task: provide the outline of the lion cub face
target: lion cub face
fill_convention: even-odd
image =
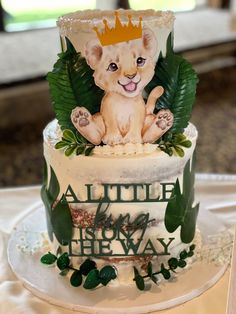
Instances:
[[[94,71],[94,77],[96,85],[98,86],[106,92],[113,92],[121,94],[127,97],[134,97],[142,93],[145,86],[149,83],[153,76],[155,67],[154,58],[157,49],[157,45],[155,37],[152,31],[148,29],[144,29],[142,38],[130,41],[102,47],[97,39],[92,40],[87,43],[85,54],[87,62]]]

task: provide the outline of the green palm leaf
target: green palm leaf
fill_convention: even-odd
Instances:
[[[184,170],[183,179],[183,188],[181,193],[179,181],[177,178],[175,186],[172,192],[171,198],[168,202],[165,214],[165,226],[168,232],[172,233],[180,226],[181,229],[180,232],[181,239],[183,243],[189,243],[193,240],[195,232],[197,217],[199,209],[199,203],[193,206],[194,202],[194,188],[195,166],[195,152],[192,159],[192,164],[190,159],[185,166]]]
[[[156,104],[156,110],[167,108],[174,114],[174,123],[171,129],[165,134],[172,133],[182,133],[187,126],[190,119],[193,105],[196,93],[196,88],[198,81],[197,75],[190,64],[184,58],[179,55],[174,54],[172,47],[172,39],[170,34],[167,44],[167,54],[165,58],[161,56],[155,67],[155,73],[152,80],[145,89],[148,95],[153,88],[159,85],[163,87],[165,91]]]
[[[56,117],[62,129],[75,129],[71,121],[70,116],[73,109],[77,106],[85,107],[93,114],[99,111],[102,97],[103,97],[103,91],[98,87],[96,85],[93,78],[93,71],[87,64],[85,59],[75,49],[69,40],[66,37],[67,47],[66,52],[63,52],[58,55],[59,58],[55,64],[52,71],[48,73],[47,78],[49,85],[53,108],[56,114]]]

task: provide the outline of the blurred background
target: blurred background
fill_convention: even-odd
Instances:
[[[48,85],[45,79],[46,73],[51,70],[56,60],[56,56],[60,51],[60,45],[58,31],[55,25],[57,17],[69,12],[84,9],[114,9],[119,7],[137,9],[160,9],[176,11],[175,34],[175,51],[181,54],[192,63],[199,75],[200,81],[198,86],[197,97],[191,120],[197,127],[199,131],[199,137],[197,154],[198,160],[197,171],[203,173],[236,173],[236,0],[124,0],[34,0],[0,0],[0,187],[28,185],[41,183],[43,154],[42,147],[42,130],[49,121],[54,118],[49,95]]]

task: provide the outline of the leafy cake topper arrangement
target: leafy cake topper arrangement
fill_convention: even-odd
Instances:
[[[157,143],[160,149],[170,155],[176,154],[180,156],[184,155],[183,147],[190,147],[191,143],[183,133],[188,124],[191,114],[196,92],[196,87],[198,80],[195,72],[187,61],[173,52],[172,34],[169,35],[167,42],[167,53],[165,57],[160,56],[156,64],[153,62],[157,47],[156,37],[150,29],[144,28],[140,31],[141,19],[138,26],[133,26],[130,15],[128,24],[122,24],[116,11],[115,28],[109,28],[108,22],[104,19],[104,31],[99,38],[91,40],[86,44],[85,57],[75,50],[70,40],[66,38],[67,51],[58,54],[59,58],[55,64],[53,69],[47,76],[49,83],[53,107],[59,124],[63,132],[62,140],[56,144],[56,149],[63,149],[66,155],[77,154],[90,155],[96,145],[102,145],[107,144],[111,145],[131,143]],[[130,58],[129,53],[136,48],[142,49],[142,55],[135,55],[135,60],[131,61],[129,69],[125,68],[122,58]],[[128,27],[132,38],[132,29],[136,28],[134,38],[125,43],[120,36],[123,27]],[[117,43],[110,44],[109,37],[110,32],[117,34]],[[142,94],[145,89],[147,97],[145,104]],[[131,45],[135,38],[134,47]],[[114,56],[111,63],[111,56]]]

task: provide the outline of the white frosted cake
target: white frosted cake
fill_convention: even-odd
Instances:
[[[45,178],[42,190],[42,197],[46,209],[48,232],[51,244],[51,252],[42,257],[42,263],[49,264],[55,262],[63,275],[68,275],[72,285],[92,289],[100,285],[115,284],[135,284],[140,290],[144,290],[146,280],[157,284],[161,278],[166,280],[193,261],[196,224],[199,205],[194,201],[194,153],[197,137],[197,129],[189,122],[196,91],[197,77],[190,64],[173,52],[173,27],[174,17],[172,12],[119,10],[115,11],[88,11],[69,13],[58,20],[63,50],[48,77],[56,120],[52,121],[44,130]]]

